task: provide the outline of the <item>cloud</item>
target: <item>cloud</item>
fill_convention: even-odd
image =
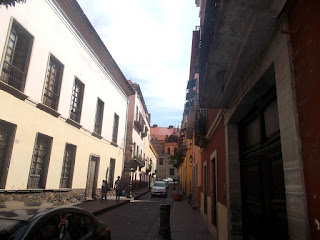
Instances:
[[[168,125],[169,120],[175,121],[182,118],[182,114],[184,103],[186,86],[189,75],[189,69],[191,49],[192,32],[199,23],[199,10],[192,0],[188,1],[184,0],[94,0],[90,1],[84,0],[78,0],[81,7],[93,25],[108,49],[126,77],[134,82],[140,84],[149,111],[152,115],[152,122],[161,125],[163,124]],[[172,126],[176,123],[172,121]]]

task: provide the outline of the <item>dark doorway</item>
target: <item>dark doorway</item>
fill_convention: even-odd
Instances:
[[[204,213],[207,214],[207,166],[204,166],[203,170],[204,182],[204,186],[203,184],[204,188],[203,190],[204,194]]]
[[[288,239],[288,234],[285,193],[283,166],[282,158],[278,112],[276,93],[274,86],[267,94],[257,101],[250,113],[240,122],[240,144],[241,186],[243,206],[243,225],[244,239]]]
[[[113,188],[114,180],[115,163],[115,159],[111,158],[110,159],[110,170],[108,182],[110,188]]]
[[[99,168],[100,157],[95,155],[91,155],[90,157],[88,171],[87,179],[86,194],[87,198],[93,198],[96,196],[97,184],[97,180],[98,176]]]
[[[212,223],[215,227],[217,224],[217,205],[216,183],[216,160],[215,158],[211,160],[211,190],[212,198],[211,205]]]

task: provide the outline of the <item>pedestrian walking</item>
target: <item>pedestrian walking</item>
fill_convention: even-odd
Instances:
[[[120,200],[120,196],[122,195],[122,181],[120,180],[120,176],[118,176],[116,181],[115,181],[116,197],[116,201]]]
[[[107,181],[105,180],[103,180],[101,190],[101,202],[104,198],[106,202],[107,199],[108,185]]]

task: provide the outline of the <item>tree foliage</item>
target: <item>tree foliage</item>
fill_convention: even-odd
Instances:
[[[25,0],[0,0],[0,6],[3,5],[7,6],[5,7],[11,6],[9,7],[14,6],[15,6],[16,3],[24,3],[27,1]]]
[[[171,155],[170,155],[169,159],[170,157],[169,163],[175,167],[177,170],[183,162],[184,161],[184,157],[186,157],[180,152],[175,153],[177,154]]]

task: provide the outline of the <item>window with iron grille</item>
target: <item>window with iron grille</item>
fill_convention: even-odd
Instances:
[[[73,175],[74,165],[76,153],[77,146],[70,144],[66,144],[64,156],[63,164],[62,168],[60,184],[60,188],[71,188],[72,186]]]
[[[31,165],[30,170],[28,183],[27,188],[30,189],[45,189],[48,167],[50,158],[52,142],[52,137],[51,137],[38,133],[36,138]]]
[[[9,166],[11,155],[13,144],[15,133],[16,127],[17,126],[10,123],[0,120],[0,188],[5,188],[7,177],[7,171]]]
[[[170,175],[173,176],[174,174],[174,168],[170,168]]]
[[[50,55],[50,57],[47,69],[45,82],[43,96],[42,102],[47,106],[57,111],[60,92],[62,75],[63,71],[63,65],[52,55]]]
[[[25,80],[29,62],[32,45],[33,41],[33,37],[16,21],[12,20],[11,28],[8,34],[6,46],[4,50],[4,58],[2,67],[0,80],[17,89],[23,92],[25,84]]]
[[[97,107],[95,121],[95,123],[94,132],[99,134],[100,135],[101,135],[102,127],[103,116],[104,110],[104,102],[99,99],[98,98]]]
[[[71,102],[71,106],[70,119],[71,119],[79,123],[80,123],[81,113],[82,109],[82,105],[84,92],[84,85],[81,81],[76,78],[75,80]]]
[[[113,129],[112,142],[117,143],[118,131],[119,117],[115,112],[114,117]]]

